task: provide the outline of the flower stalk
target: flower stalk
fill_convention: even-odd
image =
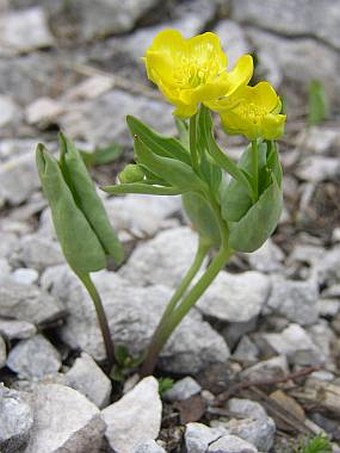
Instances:
[[[109,324],[106,315],[102,302],[101,298],[96,287],[93,282],[89,274],[85,274],[83,275],[78,275],[79,279],[80,279],[87,290],[94,304],[100,329],[102,334],[105,349],[108,363],[109,375],[116,362],[115,357],[115,353],[113,341],[111,336]]]

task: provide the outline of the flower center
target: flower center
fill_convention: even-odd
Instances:
[[[255,125],[256,125],[261,122],[266,113],[265,107],[259,106],[253,103],[249,103],[240,107],[240,115],[247,121]]]
[[[217,73],[217,68],[214,67],[215,65],[213,61],[194,61],[186,56],[182,56],[180,63],[177,67],[174,72],[174,78],[177,84],[182,87],[191,88],[196,88],[201,85],[203,85]]]

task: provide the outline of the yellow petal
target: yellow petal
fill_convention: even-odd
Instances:
[[[198,67],[207,67],[207,71],[212,77],[216,77],[217,74],[227,68],[227,57],[221,46],[221,42],[218,36],[211,32],[207,32],[189,39],[187,40],[187,50],[191,60],[195,62]]]
[[[262,126],[262,135],[264,139],[271,140],[275,140],[279,138],[283,135],[286,118],[286,115],[279,114],[275,115],[273,114],[269,114],[264,118]]]
[[[268,112],[272,112],[278,105],[279,99],[274,89],[269,82],[260,82],[253,87],[247,86],[244,94],[247,100],[247,102],[252,103],[262,109]]]
[[[236,64],[232,70],[228,74],[230,86],[230,91],[226,94],[230,95],[234,92],[241,86],[246,85],[250,80],[252,78],[254,66],[253,65],[253,59],[251,55],[243,55],[237,60]]]

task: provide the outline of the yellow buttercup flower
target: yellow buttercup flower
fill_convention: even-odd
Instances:
[[[227,103],[223,101],[214,103],[214,110],[219,112],[225,130],[230,134],[241,134],[245,136],[250,140],[254,140],[260,138],[271,140],[277,139],[283,135],[284,127],[286,119],[286,115],[280,114],[282,106],[280,99],[269,82],[259,82],[255,87],[246,86],[239,90],[229,101],[229,109]]]
[[[236,91],[240,86],[248,83],[252,75],[253,69],[253,63],[251,55],[245,55],[240,58],[232,72],[227,72],[227,56],[223,51],[218,36],[210,32],[199,35],[186,40],[177,30],[169,29],[160,32],[146,52],[144,59],[146,67],[148,78],[157,85],[164,96],[176,107],[174,114],[185,119],[197,113],[198,104],[211,101],[223,96],[227,97]]]

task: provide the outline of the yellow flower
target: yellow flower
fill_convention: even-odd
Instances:
[[[250,140],[254,140],[261,137],[265,139],[272,140],[278,139],[283,134],[286,116],[280,113],[282,105],[280,99],[271,85],[267,82],[259,82],[255,87],[246,86],[236,92],[233,97],[229,100],[229,109],[227,103],[222,101],[214,103],[214,110],[219,112],[225,130],[230,134],[241,134],[245,136]]]
[[[199,35],[186,40],[177,30],[169,29],[160,32],[146,52],[144,59],[146,67],[148,78],[157,85],[164,96],[176,107],[174,114],[185,119],[197,113],[198,104],[214,100],[222,96],[228,96],[241,86],[247,84],[252,75],[253,69],[252,57],[248,54],[241,57],[231,72],[227,73],[227,57],[223,51],[218,36],[210,32]]]

